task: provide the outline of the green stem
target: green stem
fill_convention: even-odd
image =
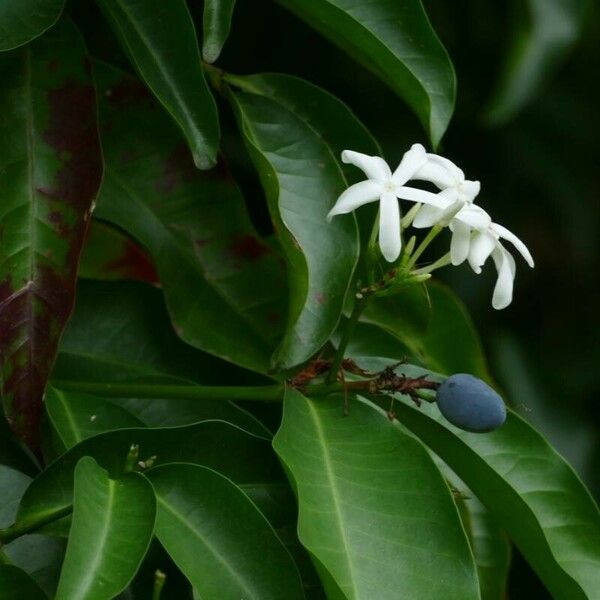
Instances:
[[[0,547],[0,565],[4,564],[5,565],[10,565],[12,564],[9,558],[4,551]]]
[[[48,512],[36,517],[32,517],[24,520],[4,529],[0,529],[0,544],[6,544],[21,536],[37,531],[42,527],[61,518],[70,514],[73,508],[72,505],[70,505]]]
[[[443,256],[439,259],[430,265],[416,270],[411,273],[414,275],[419,275],[428,274],[439,268],[446,266],[451,263],[451,256],[449,252]]]
[[[153,587],[152,600],[160,600],[161,595],[163,587],[165,583],[166,578],[166,574],[160,570],[156,569],[154,577],[154,583]]]
[[[345,326],[344,331],[335,355],[326,382],[331,383],[335,382],[344,357],[345,352],[348,344],[354,331],[359,318],[367,304],[369,296],[357,294],[352,312]]]
[[[416,263],[416,262],[431,242],[440,232],[443,228],[438,225],[434,225],[412,255],[409,260],[407,264],[407,270],[410,270]]]
[[[281,402],[283,396],[284,388],[283,384],[250,387],[232,386],[173,385],[155,384],[118,383],[98,382],[85,382],[66,380],[54,380],[51,384],[59,389],[99,395],[107,397],[130,397],[152,399],[177,399],[210,400],[217,399],[239,401]]]

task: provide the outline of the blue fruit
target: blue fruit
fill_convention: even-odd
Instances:
[[[474,432],[487,432],[498,428],[506,421],[506,409],[502,398],[494,390],[481,380],[469,374],[459,373],[448,377],[439,387],[437,393],[437,403],[441,412],[450,423],[464,430]]]

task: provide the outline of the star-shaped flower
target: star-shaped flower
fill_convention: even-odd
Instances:
[[[413,178],[428,181],[437,186],[442,191],[436,196],[446,204],[443,208],[431,205],[423,206],[418,212],[413,222],[413,226],[417,228],[427,228],[437,224],[443,226],[448,226],[452,232],[451,247],[451,260],[453,265],[459,265],[467,258],[472,230],[485,230],[491,225],[491,218],[484,210],[473,203],[480,190],[480,182],[466,179],[463,171],[450,160],[435,154],[427,153],[427,160],[419,170],[414,174]]]
[[[351,186],[340,195],[327,217],[329,221],[337,215],[350,213],[362,205],[379,200],[380,204],[379,223],[379,245],[383,256],[390,263],[398,258],[401,248],[401,239],[399,198],[432,205],[442,209],[446,206],[443,199],[437,199],[439,195],[404,186],[427,161],[427,154],[423,145],[415,144],[404,155],[398,167],[393,173],[386,162],[381,157],[371,156],[348,150],[342,152],[342,161],[356,166],[364,172],[368,179]]]

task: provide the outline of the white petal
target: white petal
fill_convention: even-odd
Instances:
[[[495,250],[492,253],[492,257],[495,263],[498,274],[497,281],[493,292],[492,305],[495,309],[500,310],[507,307],[512,301],[514,279],[515,275],[515,263],[513,257],[501,245],[497,245]]]
[[[401,186],[411,179],[414,175],[427,161],[427,154],[425,148],[420,144],[414,144],[404,155],[399,165],[394,172],[392,176],[392,179],[396,185]]]
[[[433,154],[427,154],[428,160],[445,168],[449,174],[453,177],[457,184],[465,180],[464,172],[451,161],[448,159],[439,155]]]
[[[429,205],[424,205],[419,210],[413,221],[413,227],[418,228],[429,228],[436,224],[440,219],[443,214],[443,210],[439,208]]]
[[[381,186],[372,180],[367,180],[351,186],[340,195],[335,204],[326,217],[330,221],[334,216],[351,212],[362,205],[379,199],[381,194]]]
[[[400,220],[399,202],[393,193],[387,192],[381,195],[379,222],[379,245],[383,256],[389,262],[393,262],[398,258],[401,249]]]
[[[454,266],[460,265],[467,258],[469,251],[471,235],[471,228],[463,223],[459,222],[455,222],[453,225],[453,234],[452,234],[450,251],[451,257],[451,261]]]
[[[482,230],[488,229],[491,224],[491,218],[487,212],[475,205],[466,205],[459,211],[454,218],[470,226],[475,229]]]
[[[496,223],[492,224],[492,229],[502,238],[512,243],[517,250],[523,257],[530,267],[534,268],[534,261],[529,251],[523,242],[514,234],[504,227]]]
[[[450,206],[457,198],[457,192],[453,187],[438,193],[433,193],[406,186],[402,186],[395,189],[395,193],[398,198],[421,203],[431,205],[444,210]]]
[[[457,186],[461,182],[464,180],[464,173],[449,160],[434,154],[427,154],[427,162],[413,175],[413,179],[428,181],[432,183],[441,189]]]
[[[488,258],[496,246],[497,242],[494,236],[487,232],[483,231],[475,234],[471,240],[468,258],[469,263],[474,272],[478,274],[481,273],[481,268]]]
[[[349,150],[344,150],[341,156],[344,163],[353,165],[361,169],[369,179],[381,182],[389,180],[391,176],[391,170],[385,161],[380,157],[368,155]]]
[[[461,191],[461,195],[466,202],[472,202],[476,198],[480,191],[481,185],[479,181],[464,180],[460,186]]]

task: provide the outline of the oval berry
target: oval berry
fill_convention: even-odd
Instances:
[[[464,430],[472,432],[488,432],[500,427],[506,421],[506,408],[502,397],[483,381],[471,375],[460,373],[448,377],[439,387],[437,393],[437,403],[442,414],[452,424]]]

